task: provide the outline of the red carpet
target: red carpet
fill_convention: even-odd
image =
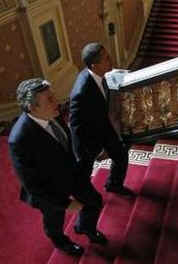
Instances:
[[[172,146],[168,141],[161,141],[155,145],[152,157],[150,162],[149,167],[146,172],[143,182],[143,186],[140,192],[140,196],[138,196],[129,220],[125,234],[123,250],[121,256],[117,257],[117,261],[115,261],[115,264],[119,264],[120,263],[125,264],[132,263],[137,263],[137,261],[143,262],[146,259],[149,263],[153,263],[161,234],[164,217],[168,202],[170,197],[170,193],[173,182],[175,176],[176,170],[178,164],[178,160],[177,146],[178,142],[171,142]]]
[[[136,61],[141,61],[141,63],[137,66],[137,62],[133,63],[139,68],[141,68],[155,64],[178,56],[178,43],[177,39],[178,33],[178,4],[177,0],[154,0],[150,15],[146,25],[142,41],[141,42]]]
[[[178,249],[177,245],[178,229],[178,215],[177,211],[178,205],[178,166],[176,169],[176,176],[174,180],[174,183],[172,187],[170,200],[168,204],[163,224],[163,231],[161,236],[156,258],[155,263],[156,264],[168,264],[166,263],[177,264],[178,262]]]
[[[0,214],[1,238],[0,263],[7,264],[76,264],[144,264],[157,264],[178,263],[178,247],[177,243],[178,229],[178,175],[177,171],[178,165],[178,141],[160,141],[155,145],[153,154],[151,156],[152,147],[148,146],[133,146],[130,152],[129,157],[130,162],[125,183],[129,188],[135,191],[139,195],[131,198],[120,196],[105,192],[103,186],[109,171],[110,160],[98,164],[93,173],[93,183],[103,196],[105,204],[99,219],[98,225],[98,229],[105,233],[109,241],[108,245],[104,247],[98,246],[90,243],[86,236],[82,235],[76,235],[73,231],[73,226],[76,214],[68,213],[66,218],[65,231],[74,241],[84,246],[85,252],[80,259],[69,256],[61,251],[53,248],[52,244],[43,233],[41,216],[37,210],[33,210],[29,207],[18,200],[18,194],[19,186],[11,166],[7,153],[7,137],[0,137],[0,157],[2,168],[0,172],[1,179],[0,192],[2,204]]]
[[[67,264],[79,263],[82,264],[91,264],[95,263],[100,264],[112,263],[117,255],[118,255],[123,243],[124,233],[126,226],[128,222],[131,211],[135,201],[135,197],[130,199],[112,194],[108,194],[104,191],[103,187],[109,171],[110,164],[110,160],[104,160],[101,162],[95,164],[95,168],[93,172],[93,183],[97,189],[102,195],[105,202],[105,205],[101,214],[98,224],[98,229],[102,231],[107,237],[109,241],[108,245],[104,248],[100,246],[90,244],[86,236],[76,235],[73,231],[73,225],[75,221],[75,214],[70,222],[65,231],[73,240],[84,246],[85,250],[84,255],[80,258],[73,258],[66,255],[65,258],[63,253],[58,250],[54,250],[54,252],[52,255],[48,264],[66,263]],[[150,157],[150,153],[153,147],[147,146],[135,146],[135,150],[139,150],[139,155],[137,152],[137,160],[143,163],[139,166],[137,161],[137,165],[135,168],[133,164],[133,159],[134,154],[132,152],[132,164],[129,164],[129,167],[127,175],[127,186],[136,190],[139,190],[145,170],[146,170],[146,166],[142,166],[147,164]],[[136,174],[136,177],[131,177],[131,169],[134,169],[134,173]],[[139,172],[136,172],[138,168]]]
[[[126,186],[132,190],[136,193],[139,193],[142,186],[145,173],[149,164],[149,162],[151,158],[153,148],[152,146],[138,145],[133,145],[129,152],[129,164],[126,178],[124,184]]]

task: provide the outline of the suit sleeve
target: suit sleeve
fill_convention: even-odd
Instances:
[[[70,116],[69,114],[70,120],[70,127],[72,135],[72,140],[74,152],[78,160],[82,156],[88,155],[87,149],[86,140],[87,129],[89,129],[89,127],[87,127],[88,118],[89,114],[87,113],[89,110],[88,103],[83,94],[79,94],[72,97],[70,103]]]
[[[16,171],[22,185],[24,189],[28,192],[36,194],[40,194],[44,192],[44,189],[40,185],[38,181],[38,177],[37,172],[34,165],[34,161],[31,159],[32,155],[26,146],[14,143],[10,143],[9,146],[10,154],[12,161],[14,167]]]

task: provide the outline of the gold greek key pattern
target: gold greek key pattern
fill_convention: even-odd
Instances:
[[[170,160],[177,160],[178,162],[178,145],[161,144],[156,144],[156,145],[153,152],[153,158],[165,159]]]
[[[102,168],[109,169],[111,165],[111,159],[105,159],[107,160],[103,160],[100,162],[95,161],[94,164],[93,168],[96,169]]]
[[[152,156],[152,152],[151,151],[147,151],[141,150],[131,149],[129,152],[129,164],[137,165],[148,166],[150,160]]]
[[[147,151],[141,150],[131,149],[129,152],[129,164],[137,165],[148,166],[150,160],[152,156],[152,152],[151,151]],[[100,162],[95,161],[93,168],[96,169],[102,168],[109,169],[110,169],[111,163],[111,159],[107,159]]]

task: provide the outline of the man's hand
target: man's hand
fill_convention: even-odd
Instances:
[[[81,203],[72,196],[70,197],[71,201],[68,207],[67,206],[67,210],[72,211],[78,211],[82,209],[83,205],[82,203]]]
[[[96,158],[96,161],[101,161],[109,158],[107,153],[103,150]]]

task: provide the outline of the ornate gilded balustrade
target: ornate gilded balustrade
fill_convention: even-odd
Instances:
[[[124,76],[122,81],[118,82],[112,90],[114,90],[113,100],[114,104],[113,111],[114,116],[113,121],[116,128],[120,128],[123,136],[126,139],[133,142],[142,142],[157,139],[161,137],[175,136],[178,135],[178,58],[176,58],[171,60],[148,67],[137,71],[128,73]]]

